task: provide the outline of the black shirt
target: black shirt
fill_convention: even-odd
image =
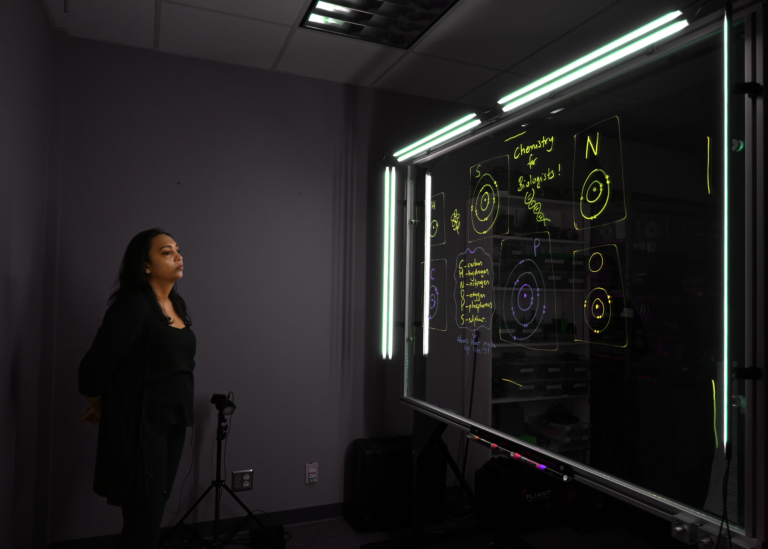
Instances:
[[[192,427],[194,421],[193,414],[194,381],[193,372],[195,365],[194,359],[196,347],[196,337],[189,326],[182,329],[172,327],[153,316],[152,320],[156,323],[149,342],[145,381],[146,393],[146,405],[145,410],[147,423],[155,425],[179,424]]]

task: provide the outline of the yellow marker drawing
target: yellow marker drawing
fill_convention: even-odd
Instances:
[[[604,260],[602,254],[599,252],[594,252],[590,257],[589,261],[588,262],[588,266],[591,272],[597,272],[601,270],[604,264]],[[598,255],[600,260],[600,265],[598,268],[594,269],[592,267],[592,262]]]
[[[715,382],[716,381],[712,380],[713,393],[714,409],[714,428],[715,436],[716,448],[718,448],[717,427],[717,412],[716,414],[717,406],[716,397]]]
[[[511,383],[515,384],[522,387],[522,385],[513,381],[506,379],[502,378],[503,381],[507,381]]]
[[[457,210],[455,208],[454,212],[451,217],[452,230],[453,230],[459,234],[460,222],[460,215]]]
[[[708,194],[711,194],[710,183],[710,138],[708,135],[707,140],[707,178]]]
[[[526,133],[525,131],[519,134],[509,138],[504,141],[506,142],[513,139],[517,137],[519,137],[525,134]]]
[[[585,158],[588,158],[590,147],[592,150],[594,155],[597,156],[599,153],[599,133],[598,131],[595,144],[593,145],[589,136],[587,136],[587,145],[586,149]]]

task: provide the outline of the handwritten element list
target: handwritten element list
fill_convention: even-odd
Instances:
[[[454,298],[456,302],[456,322],[458,327],[472,329],[484,328],[490,330],[494,310],[493,301],[493,265],[491,256],[483,248],[479,247],[473,250],[467,249],[457,256],[454,275],[455,283]]]

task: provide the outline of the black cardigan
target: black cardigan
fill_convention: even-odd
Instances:
[[[161,321],[153,311],[148,297],[138,292],[132,292],[122,297],[108,309],[91,347],[81,362],[78,373],[79,389],[84,396],[102,396],[102,412],[99,427],[94,485],[94,491],[107,499],[108,504],[146,507],[148,488],[153,487],[147,474],[147,461],[144,432],[151,417],[155,422],[192,424],[192,409],[195,338],[189,327],[183,329],[173,328]]]

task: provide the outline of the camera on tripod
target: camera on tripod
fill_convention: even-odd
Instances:
[[[221,394],[214,394],[211,399],[210,403],[214,405],[219,412],[224,415],[232,415],[236,408],[235,404],[227,398],[227,395]]]
[[[230,543],[234,535],[250,520],[256,522],[262,531],[264,526],[249,508],[238,498],[230,487],[226,485],[222,476],[222,443],[227,437],[227,416],[231,416],[236,408],[235,404],[223,394],[214,394],[210,401],[218,411],[218,417],[216,459],[216,477],[211,484],[175,526],[168,532],[160,543],[160,547],[167,541],[177,528],[181,527],[196,539],[202,546],[212,549],[219,549]],[[212,490],[214,494],[214,524],[213,541],[209,542],[183,521],[191,514]],[[221,495],[226,491],[241,507],[247,514],[243,520],[227,535],[220,539],[220,527]]]

